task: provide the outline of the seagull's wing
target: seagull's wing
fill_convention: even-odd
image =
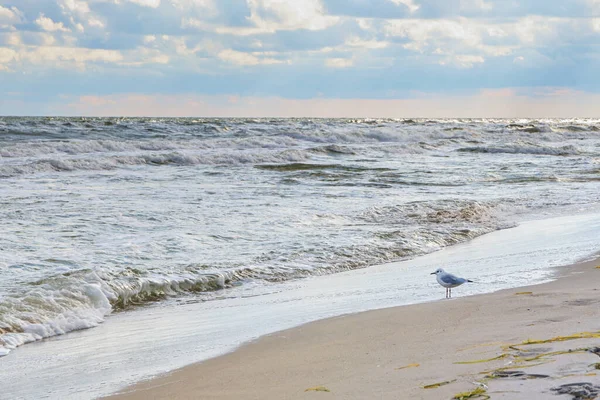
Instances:
[[[463,278],[456,277],[455,275],[449,274],[447,273],[442,275],[441,274],[440,279],[445,283],[451,285],[458,285],[463,283],[467,281]]]

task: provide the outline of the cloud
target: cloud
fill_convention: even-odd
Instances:
[[[215,17],[218,13],[217,6],[213,0],[169,0],[172,5],[177,9],[182,11],[186,13],[192,12],[201,13],[205,17]]]
[[[78,48],[51,46],[42,46],[34,48],[27,48],[18,54],[21,60],[40,65],[51,64],[58,66],[62,64],[70,65],[74,65],[78,68],[84,68],[87,63],[95,63],[99,62],[106,63],[115,63],[123,61],[124,57],[120,52],[111,50]]]
[[[184,17],[181,22],[181,27],[184,29],[194,29],[208,32],[212,32],[223,35],[249,36],[272,32],[272,31],[257,27],[247,27],[229,26],[225,26],[213,23],[207,22],[197,18],[186,18]]]
[[[281,31],[291,31],[300,30],[317,31],[326,29],[339,22],[339,18],[327,15],[320,0],[289,1],[285,0],[248,0],[240,11],[247,12],[243,19],[244,24],[226,24],[214,19],[219,13],[215,4],[209,1],[204,0],[194,7],[204,9],[202,15],[196,16],[184,16],[181,21],[181,27],[185,29],[193,29],[225,35],[247,36],[267,34],[271,34]],[[187,3],[179,3],[183,0],[172,0],[178,9],[190,9]]]
[[[65,32],[70,32],[71,30],[65,27],[62,22],[55,22],[51,19],[47,17],[43,14],[39,14],[41,15],[36,19],[35,23],[41,28],[46,31],[51,32],[58,32],[56,31]]]
[[[61,95],[146,92],[151,86],[158,94],[178,96],[190,90],[208,95],[240,95],[240,99],[265,97],[308,99],[316,96],[343,99],[385,99],[402,98],[412,91],[454,95],[483,88],[528,87],[563,87],[589,92],[600,91],[597,75],[600,65],[597,47],[600,42],[600,0],[527,0],[517,1],[489,0],[48,0],[0,0],[0,78],[4,86],[14,92],[28,86],[38,96],[26,99],[33,104],[45,95],[48,99]]]
[[[17,60],[18,56],[16,52],[10,48],[0,47],[0,71],[7,71],[9,70],[9,66],[12,62]]]
[[[7,8],[0,5],[0,28],[4,28],[13,27],[11,26],[22,22],[23,18],[22,12],[18,8],[14,7]]]
[[[448,58],[439,62],[442,65],[453,64],[461,68],[472,68],[474,65],[484,63],[485,59],[481,56],[475,55],[456,55]]]
[[[135,4],[145,7],[153,8],[157,8],[161,5],[161,0],[125,0],[123,1],[128,1]]]
[[[102,19],[102,18],[92,12],[89,5],[86,0],[57,0],[57,3],[61,9],[63,14],[67,17],[76,30],[80,32],[84,32],[86,27],[94,29],[101,29],[105,28],[106,24]]]
[[[233,50],[229,49],[219,51],[218,56],[219,59],[228,63],[243,66],[269,65],[276,64],[281,64],[286,61],[268,57],[264,57],[265,53],[247,53]]]
[[[36,71],[40,68],[64,69],[82,72],[92,66],[98,67],[104,65],[139,67],[146,65],[167,65],[170,60],[169,56],[159,50],[141,46],[137,48],[125,51],[76,47],[67,47],[55,44],[53,36],[48,36],[46,44],[41,46],[21,45],[14,49],[0,47],[0,63],[5,71],[18,61],[21,70],[31,69]]]
[[[278,0],[248,0],[248,4],[250,9],[250,15],[248,19],[259,29],[264,32],[275,32],[279,30],[295,30],[299,29],[314,30],[322,30],[337,23],[339,18],[325,15],[325,10],[320,0],[306,0],[300,1]]]
[[[354,63],[352,59],[338,58],[329,58],[325,60],[325,64],[327,67],[334,68],[347,68],[352,67]]]
[[[413,13],[417,11],[420,7],[416,4],[414,0],[389,0],[393,3],[397,5],[403,5],[408,9],[410,13]]]

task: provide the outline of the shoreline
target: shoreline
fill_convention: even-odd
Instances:
[[[544,395],[556,397],[549,389],[577,378],[600,384],[600,376],[585,366],[600,360],[590,353],[580,362],[553,360],[551,364],[531,365],[520,364],[519,355],[506,350],[507,346],[533,339],[543,340],[586,332],[600,332],[600,268],[600,259],[596,259],[556,268],[555,280],[537,285],[501,290],[496,292],[362,312],[324,319],[267,335],[243,345],[230,353],[182,368],[134,385],[106,398],[115,400],[160,399],[306,399],[324,395],[335,399],[397,398],[400,392],[408,398],[450,398],[457,393],[481,388],[497,398],[503,398],[501,392]],[[482,372],[508,367],[527,367],[528,374],[539,368],[548,379],[523,380],[516,378],[495,380],[486,383]],[[537,354],[548,353],[548,348],[600,344],[600,340],[593,336],[566,341],[546,342]],[[552,368],[580,371],[564,377]]]

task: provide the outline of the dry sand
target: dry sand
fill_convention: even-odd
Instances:
[[[586,382],[600,386],[599,355],[583,350],[600,345],[600,268],[597,260],[560,269],[561,278],[551,283],[488,294],[366,312],[319,321],[270,335],[248,344],[232,353],[178,370],[170,374],[133,386],[110,398],[122,400],[153,399],[345,399],[450,399],[460,392],[481,388],[494,399],[567,399],[571,396],[556,396],[550,388],[573,382]],[[490,379],[485,376],[500,368],[541,376],[536,379],[522,379],[528,376]],[[581,339],[522,345],[527,339],[538,340],[570,335],[589,331]],[[457,362],[496,358],[491,361],[463,364]],[[451,383],[428,389],[424,386],[446,381]],[[455,296],[461,296],[459,288],[454,290]],[[445,294],[440,287],[440,298]]]

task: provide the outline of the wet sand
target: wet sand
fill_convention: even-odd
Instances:
[[[271,334],[244,346],[232,353],[178,370],[166,375],[132,386],[109,398],[122,400],[153,399],[385,399],[449,399],[461,392],[477,390],[495,399],[536,398],[571,398],[556,396],[552,388],[571,383],[589,383],[589,390],[600,387],[600,355],[589,351],[600,345],[600,276],[599,259],[558,269],[559,279],[550,283],[461,298],[461,287],[453,290],[454,299],[444,300],[444,289],[439,287],[441,301],[365,312],[318,321],[296,328]]]

